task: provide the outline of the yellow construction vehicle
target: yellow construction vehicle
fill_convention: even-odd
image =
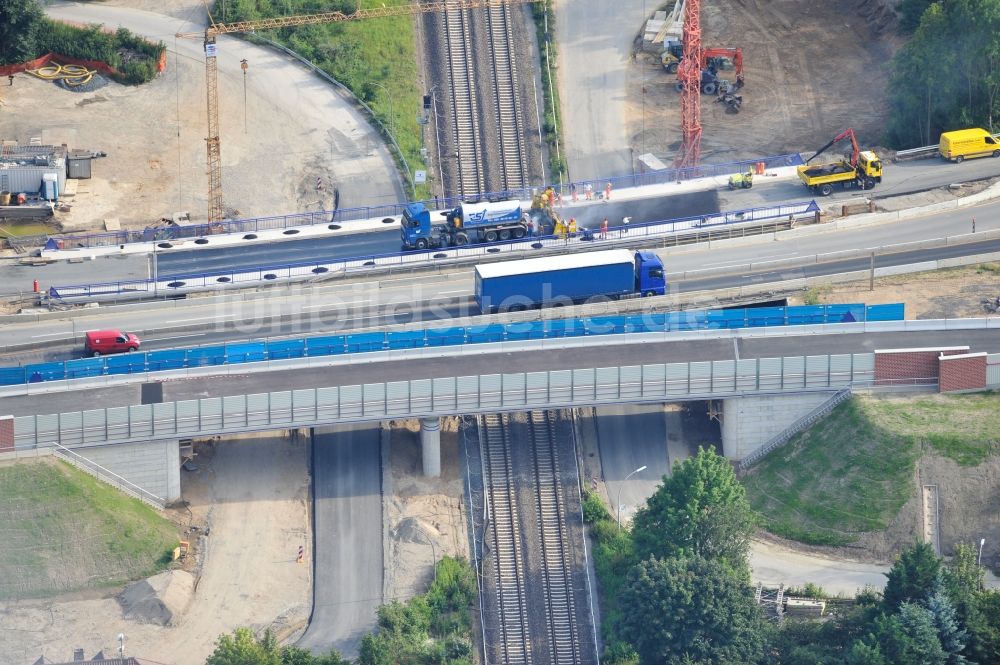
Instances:
[[[741,189],[748,189],[753,187],[753,171],[749,170],[744,173],[740,173],[731,175],[728,182],[728,186],[730,190]]]
[[[811,192],[825,196],[830,195],[836,187],[847,189],[856,188],[866,190],[874,188],[882,179],[882,162],[873,151],[860,151],[853,129],[849,128],[818,150],[804,165],[797,168],[797,174]],[[852,145],[852,154],[849,160],[845,158],[837,162],[813,166],[808,166],[810,162],[837,142],[848,137]]]

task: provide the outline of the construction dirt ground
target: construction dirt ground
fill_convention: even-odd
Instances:
[[[457,418],[442,419],[441,434],[441,476],[436,478],[424,477],[421,465],[420,425],[418,421],[395,422],[391,432],[388,470],[383,468],[383,519],[386,534],[384,592],[385,601],[404,600],[426,591],[433,578],[435,562],[444,556],[469,558],[469,545],[464,508],[466,504],[458,442]]]
[[[311,608],[311,579],[309,559],[297,563],[298,547],[311,552],[309,524],[307,449],[306,441],[277,437],[272,434],[196,445],[195,471],[182,471],[182,489],[186,505],[166,511],[193,549],[181,567],[121,589],[96,590],[56,597],[0,603],[0,662],[12,665],[28,665],[43,655],[47,662],[68,662],[79,647],[89,661],[101,649],[106,655],[117,653],[117,634],[124,633],[128,654],[172,665],[203,665],[220,635],[243,625],[259,631],[270,627],[279,638],[285,638],[306,627]]]
[[[203,60],[175,56],[173,35],[162,35],[168,49],[167,70],[145,85],[127,86],[112,82],[93,92],[72,92],[27,74],[16,75],[14,85],[0,90],[0,137],[26,144],[35,136],[44,144],[68,144],[70,148],[105,151],[109,156],[93,162],[93,179],[82,180],[68,212],[56,213],[64,231],[105,230],[105,219],[116,219],[123,228],[143,228],[179,212],[189,212],[193,221],[204,221],[207,207],[205,66]],[[332,208],[331,187],[318,194],[315,187],[316,177],[332,178],[328,169],[331,149],[324,140],[317,140],[308,120],[281,111],[254,92],[253,71],[245,112],[250,121],[249,131],[244,131],[243,82],[220,76],[225,202],[229,214],[242,217],[266,216]],[[192,20],[205,15],[201,0],[112,0],[100,4],[127,7]]]
[[[887,88],[891,57],[896,47],[894,32],[884,29],[883,12],[873,12],[881,0],[827,0],[819,3],[796,0],[702,0],[702,45],[707,48],[743,48],[746,86],[738,93],[744,97],[740,114],[730,114],[710,95],[702,95],[702,163],[719,163],[818,148],[846,128],[853,127],[865,146],[875,146],[882,138],[888,113]],[[680,145],[680,95],[675,89],[676,75],[667,73],[661,65],[658,51],[640,52],[629,69],[629,135],[637,155],[651,152],[666,163],[672,162]],[[732,69],[720,72],[720,78],[736,80]]]

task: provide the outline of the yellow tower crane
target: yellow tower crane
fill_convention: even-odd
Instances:
[[[461,10],[533,3],[541,0],[440,0],[428,3],[416,2],[393,6],[364,9],[360,7],[350,14],[337,11],[227,23],[216,23],[209,12],[210,25],[203,32],[206,63],[207,104],[208,118],[208,136],[206,140],[209,182],[208,201],[208,222],[215,222],[224,220],[220,134],[219,127],[216,37],[223,34],[243,33],[313,24],[319,24],[385,17],[411,15],[450,10]],[[180,38],[199,38],[203,33],[176,33]]]

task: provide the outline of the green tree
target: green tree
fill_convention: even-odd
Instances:
[[[953,606],[944,592],[943,585],[939,582],[935,591],[928,599],[926,605],[932,616],[933,624],[937,632],[942,649],[946,653],[948,665],[964,665],[967,661],[962,654],[966,641],[967,633],[960,625]]]
[[[876,634],[880,651],[890,665],[945,665],[948,660],[947,655],[941,645],[931,612],[926,608],[915,603],[903,602],[897,613],[880,617],[876,622]]]
[[[894,146],[908,147],[931,144],[942,125],[948,125],[948,109],[953,98],[950,88],[954,85],[954,45],[948,18],[940,5],[936,3],[929,7],[912,38],[897,54],[893,62],[890,80],[890,119],[888,129],[889,140]]]
[[[220,636],[216,644],[216,648],[206,661],[206,665],[282,665],[281,651],[269,630],[262,638],[257,639],[249,628],[242,627],[237,629],[231,634],[224,634]]]
[[[870,642],[858,641],[853,644],[846,654],[844,661],[845,665],[888,665],[878,645]],[[874,640],[874,636],[869,639]]]
[[[946,565],[943,572],[943,580],[949,596],[956,606],[970,601],[983,587],[985,577],[985,573],[982,567],[978,565],[978,553],[976,547],[967,543],[957,543],[952,559]]]
[[[887,575],[888,580],[884,592],[884,606],[888,612],[894,612],[903,602],[924,602],[934,590],[941,572],[941,562],[929,544],[921,543],[913,546],[903,551]]]
[[[383,636],[372,634],[367,634],[362,639],[359,649],[359,654],[358,665],[395,665],[397,652],[389,640],[381,638]]]
[[[1000,591],[985,591],[977,594],[973,599],[966,625],[969,633],[968,642],[965,653],[971,661],[984,665],[988,663],[1000,663]]]
[[[292,646],[286,646],[281,649],[281,665],[350,665],[350,661],[346,660],[338,653],[333,649],[327,654],[319,656],[315,656],[308,650]]]
[[[766,628],[754,599],[752,589],[743,578],[721,562],[700,557],[648,559],[636,565],[630,572],[619,602],[623,610],[621,636],[635,647],[643,664],[672,665],[690,661],[715,664],[747,664],[756,662],[763,656]]]
[[[666,477],[646,505],[638,510],[633,521],[633,536],[638,557],[671,557],[689,555],[711,559],[720,558],[740,572],[746,569],[750,538],[757,525],[756,515],[747,501],[745,489],[738,481],[729,460],[706,448],[701,448],[697,455],[675,465],[670,476]]]
[[[928,7],[937,0],[903,0],[896,6],[900,14],[899,27],[899,31],[905,34],[912,34],[920,23],[921,18]]]
[[[43,20],[43,11],[36,0],[3,0],[0,4],[0,64],[12,64],[21,62],[39,56],[36,52],[38,33]]]

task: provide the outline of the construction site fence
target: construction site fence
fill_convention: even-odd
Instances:
[[[734,396],[828,392],[850,387],[868,387],[874,384],[874,353],[762,358],[681,363],[672,363],[443,377],[236,395],[40,415],[14,417],[11,447],[16,453],[50,445],[81,446],[209,436],[342,423],[581,406],[723,398]]]
[[[606,240],[595,234],[595,242],[585,242],[581,233],[574,237],[552,235],[432,250],[422,250],[344,258],[321,262],[303,262],[186,274],[158,275],[156,279],[138,279],[87,284],[50,286],[47,296],[56,300],[88,299],[106,297],[147,295],[162,296],[256,282],[266,284],[284,280],[317,278],[374,268],[421,267],[461,259],[472,259],[530,250],[567,249],[571,246],[596,248],[598,244],[608,243],[608,247],[623,243],[629,245],[645,239],[699,230],[784,219],[797,219],[815,215],[819,208],[814,201],[803,202],[637,224],[610,227]]]
[[[140,230],[126,230],[92,234],[50,236],[45,248],[50,250],[113,246],[139,242],[148,242],[201,237],[217,234],[245,233],[322,224],[341,224],[347,222],[400,216],[408,203],[394,203],[264,217],[223,221],[201,224],[153,226]],[[666,169],[609,178],[579,181],[555,186],[564,198],[569,198],[574,187],[582,200],[589,184],[597,197],[603,195],[608,184],[614,189],[653,185],[746,172],[755,169],[761,163],[767,169],[798,165],[804,162],[799,154],[789,154],[718,164],[709,164],[681,169]],[[437,198],[421,202],[432,210],[449,210],[463,203],[483,201],[518,200],[527,201],[544,188],[534,187],[473,195],[465,197]]]
[[[623,316],[600,316],[583,319],[563,319],[441,328],[370,332],[291,339],[254,341],[188,348],[139,352],[66,361],[29,364],[24,366],[0,368],[0,385],[7,386],[125,374],[141,374],[182,369],[373,352],[520,341],[640,333],[793,326],[838,323],[859,323],[881,321],[900,321],[904,319],[904,304],[883,305],[843,304],[673,312]]]

